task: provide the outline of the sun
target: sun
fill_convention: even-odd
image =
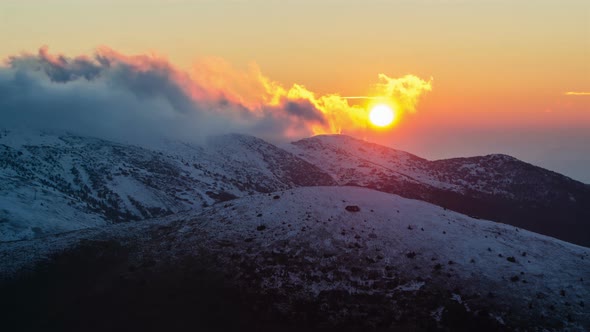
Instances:
[[[369,119],[372,124],[378,127],[384,127],[388,126],[392,124],[395,118],[395,113],[393,109],[389,106],[385,104],[380,104],[373,106],[369,114]]]

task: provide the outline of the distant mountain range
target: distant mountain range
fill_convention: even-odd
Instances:
[[[0,240],[12,241],[101,225],[160,217],[184,211],[201,211],[212,204],[256,193],[266,193],[299,187],[341,185],[365,187],[427,202],[474,217],[505,223],[581,245],[590,247],[590,186],[505,155],[497,155],[429,161],[407,153],[342,135],[318,136],[278,146],[254,137],[237,134],[213,137],[201,145],[165,141],[156,147],[139,147],[94,138],[33,132],[3,131],[0,135]]]

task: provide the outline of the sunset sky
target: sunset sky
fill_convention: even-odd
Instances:
[[[313,133],[336,131],[354,135],[431,159],[499,153],[505,153],[590,183],[590,1],[583,0],[297,0],[1,0],[0,8],[0,56],[4,59],[26,53],[35,54],[46,44],[49,54],[63,54],[72,58],[84,54],[90,56],[98,49],[130,63],[139,60],[124,57],[145,54],[170,64],[176,73],[185,73],[209,96],[221,96],[254,112],[259,108],[293,107],[291,112],[307,116],[301,126],[311,126],[309,121],[315,115],[290,102],[305,99],[328,122],[316,121]],[[396,80],[391,84],[409,84],[417,93],[415,100],[401,101],[409,92],[396,90],[390,94],[399,110],[400,119],[391,127],[381,131],[369,127],[358,118],[369,106],[371,99],[347,99],[343,97],[384,95],[388,79]],[[304,131],[291,128],[292,138]],[[195,96],[193,85],[182,83]],[[409,76],[420,80],[408,83]]]

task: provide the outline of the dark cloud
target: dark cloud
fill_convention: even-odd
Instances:
[[[197,111],[198,105],[174,79],[170,68],[163,68],[157,67],[146,70],[139,70],[130,65],[122,63],[115,66],[110,72],[109,82],[112,82],[114,88],[124,90],[128,90],[140,99],[163,99],[168,103],[177,111],[185,113]]]
[[[73,59],[69,59],[62,55],[55,56],[51,56],[46,45],[39,50],[37,55],[26,55],[9,57],[8,62],[11,67],[21,70],[27,70],[40,71],[44,72],[51,81],[55,82],[64,83],[75,80],[79,78],[83,78],[91,80],[97,77],[101,72],[103,68],[91,59],[84,56],[77,57]]]
[[[235,132],[247,133],[266,138],[281,138],[286,132],[310,135],[308,122],[325,123],[323,116],[308,100],[283,101],[282,107],[264,107],[255,111],[228,99],[206,95],[208,90],[194,82],[187,74],[176,69],[165,60],[150,56],[125,56],[107,48],[99,49],[93,57],[81,56],[73,58],[51,54],[44,46],[38,53],[9,57],[6,67],[0,67],[0,127],[30,127],[38,129],[55,129],[112,139],[138,142],[165,137],[175,139],[198,139],[208,135]]]
[[[297,100],[295,101],[284,101],[284,107],[285,111],[292,115],[311,121],[316,122],[322,124],[326,124],[326,120],[323,114],[313,105],[307,100]]]

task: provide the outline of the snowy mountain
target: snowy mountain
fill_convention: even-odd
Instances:
[[[590,191],[589,186],[505,155],[431,161],[403,152],[344,136],[319,136],[279,146],[246,135],[215,136],[199,144],[171,141],[139,146],[68,134],[2,130],[0,134],[0,307],[3,324],[11,330],[154,330],[238,330],[383,329],[425,331],[485,331],[510,330],[585,331],[590,329],[589,297],[590,249],[560,240],[590,245]],[[524,228],[562,239],[531,233]]]
[[[200,144],[165,142],[143,147],[66,134],[14,131],[2,131],[0,138],[0,240],[10,241],[119,222],[141,220],[186,211],[198,211],[211,204],[256,193],[265,193],[303,186],[330,185],[355,185],[422,200],[475,217],[502,222],[590,247],[590,190],[589,186],[550,171],[501,155],[431,161],[407,153],[342,135],[318,136],[278,147],[255,137],[236,134],[213,137]]]
[[[211,204],[257,193],[265,193],[303,186],[354,185],[426,201],[471,216],[509,224],[578,244],[590,247],[590,187],[561,175],[523,162],[506,155],[499,155],[431,161],[400,151],[341,135],[317,136],[278,147],[255,137],[235,134],[213,137],[200,144],[189,144],[175,141],[139,146],[65,134],[15,131],[1,131],[0,139],[0,241],[27,239],[67,231],[126,221],[137,221],[185,211],[200,211]]]
[[[498,155],[430,161],[407,153],[342,135],[325,135],[301,140],[284,146],[285,149],[317,166],[334,178],[339,185],[357,185],[422,200],[472,216],[506,223],[590,247],[590,186],[571,179],[560,174],[531,165],[506,155]]]
[[[190,211],[140,223],[126,223],[32,240],[2,243],[0,249],[4,269],[0,270],[1,312],[4,326],[26,329],[84,330],[88,331],[121,330],[257,330],[262,331],[328,329],[338,330],[489,331],[587,331],[590,327],[590,286],[590,249],[499,223],[476,219],[424,202],[358,187],[307,187],[266,194],[257,194],[209,206],[199,213]]]
[[[62,134],[51,134],[38,132],[4,131],[0,135],[0,241],[18,240],[117,222],[141,220],[189,210],[198,211],[210,204],[257,192],[268,192],[300,186],[334,184],[333,180],[313,165],[257,138],[240,135],[216,137],[201,145],[193,145],[176,142],[161,143],[155,149],[111,142],[99,139]]]

